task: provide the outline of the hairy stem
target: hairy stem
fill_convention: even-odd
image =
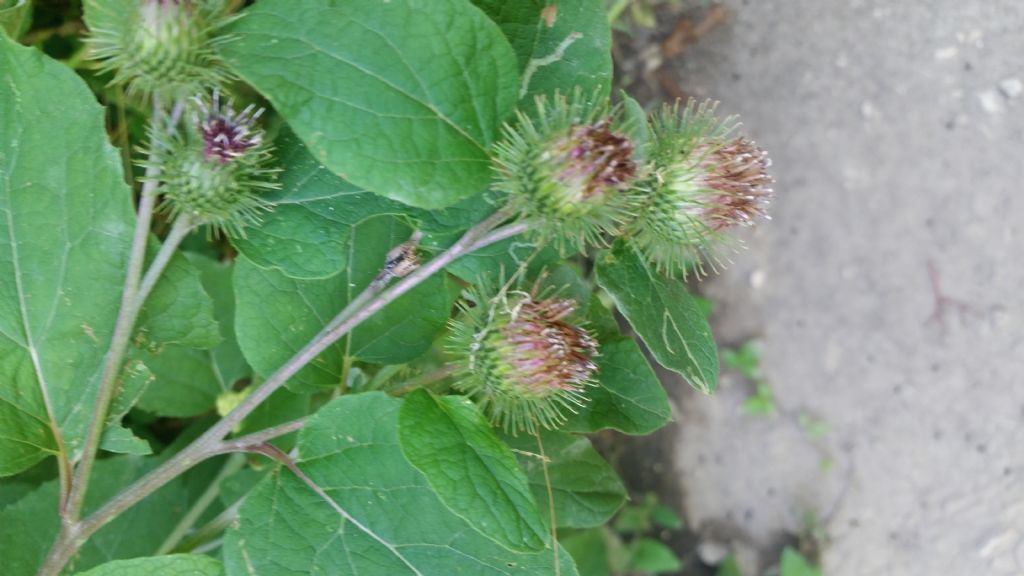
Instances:
[[[246,435],[221,442],[220,452],[234,452],[243,451],[253,446],[264,444],[268,441],[299,430],[305,425],[307,418],[304,417]]]
[[[145,179],[141,190],[135,229],[128,262],[120,309],[109,349],[106,356],[100,383],[80,462],[75,469],[68,498],[61,510],[64,523],[77,521],[80,515],[93,465],[95,461],[106,422],[107,413],[117,387],[118,376],[125,353],[127,349],[138,313],[136,299],[145,258],[145,254],[156,197],[156,178],[160,171],[156,156],[156,142],[153,147],[145,173]],[[158,95],[154,94],[151,122],[155,132],[163,121],[164,113]]]
[[[328,329],[323,331],[265,381],[261,386],[248,396],[234,409],[196,441],[198,443],[212,439],[221,440],[263,401],[279,389],[296,373],[336,341],[374,314],[464,254],[525,231],[525,224],[514,224],[487,234],[504,216],[489,218],[468,231],[463,237],[442,254],[431,260],[382,293],[385,285],[373,282],[327,325]]]
[[[70,525],[66,535],[63,531],[51,550],[41,575],[56,575],[88,537],[121,513],[187,470],[206,459],[229,450],[233,441],[223,441],[253,410],[280,388],[295,374],[331,345],[371,316],[461,256],[522,233],[528,228],[528,223],[516,223],[496,228],[509,215],[498,212],[468,231],[452,246],[386,290],[383,284],[371,283],[367,290],[372,296],[358,296],[353,302],[366,301],[366,305],[354,311],[348,306],[319,334],[258,387],[221,420],[177,454],[127,488],[85,519]]]
[[[134,289],[133,298],[122,307],[118,325],[115,331],[115,339],[109,351],[94,416],[94,421],[91,425],[90,434],[97,427],[99,435],[92,457],[86,465],[85,455],[76,471],[72,488],[71,507],[68,511],[70,519],[75,519],[79,513],[89,480],[89,476],[106,422],[108,409],[118,389],[117,382],[137,319],[147,298],[166,268],[181,242],[193,227],[188,217],[179,217],[175,222],[141,281]]]

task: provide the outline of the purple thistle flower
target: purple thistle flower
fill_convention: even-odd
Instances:
[[[264,112],[264,108],[257,108],[251,104],[241,111],[237,113],[229,103],[221,106],[218,90],[214,92],[211,104],[208,108],[202,99],[196,99],[204,116],[198,121],[204,144],[204,157],[208,160],[214,159],[224,164],[243,155],[249,150],[262,144],[262,131],[255,127],[255,122]]]

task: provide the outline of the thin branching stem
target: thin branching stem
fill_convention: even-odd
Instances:
[[[195,227],[190,218],[185,215],[180,215],[175,221],[148,269],[143,277],[135,298],[135,305],[136,314],[139,312],[183,240]]]
[[[471,229],[451,247],[386,290],[384,284],[373,282],[328,324],[329,328],[319,334],[220,421],[195,441],[199,443],[213,439],[221,440],[263,401],[283,386],[291,377],[344,335],[383,308],[464,254],[525,231],[525,224],[513,224],[491,232],[507,216],[499,212]]]
[[[176,223],[143,279],[143,271],[153,214],[156,206],[162,135],[165,131],[174,131],[185,105],[180,100],[175,103],[169,115],[165,113],[158,94],[154,94],[150,121],[153,137],[140,192],[135,228],[129,254],[121,303],[110,345],[105,358],[91,420],[87,430],[81,458],[72,475],[68,491],[61,500],[61,526],[53,550],[70,549],[72,555],[88,537],[82,535],[80,517],[89,483],[107,421],[108,412],[117,390],[118,379],[142,305],[180,243],[191,228],[186,218]],[[51,554],[41,568],[40,574],[57,574],[71,555],[54,564],[57,559]]]
[[[220,451],[225,453],[243,451],[249,447],[263,444],[271,440],[290,433],[298,431],[305,425],[307,418],[304,417],[299,419],[294,420],[242,436],[223,441],[221,445]]]
[[[132,300],[122,309],[123,325],[119,322],[118,326],[123,326],[126,337],[112,342],[104,372],[99,398],[104,401],[102,405],[98,401],[94,414],[95,421],[100,423],[99,429],[100,439],[106,423],[107,411],[117,392],[118,375],[123,364],[136,322],[146,300],[170,262],[181,242],[194,227],[187,217],[180,217],[175,222],[135,291]],[[84,498],[89,476],[89,470],[85,469],[85,456],[76,471],[85,470],[74,477],[72,495],[81,494],[80,498]],[[73,509],[76,515],[68,518],[76,518],[81,509],[79,501],[79,507],[68,509],[69,514]],[[77,502],[73,497],[71,503]],[[89,464],[90,469],[94,458]],[[98,450],[99,441],[96,446]]]
[[[190,508],[174,527],[153,555],[165,555],[175,549],[189,531],[219,495],[222,482],[226,478],[244,467],[246,459],[242,454],[231,454],[223,464],[217,474]]]
[[[496,227],[509,217],[507,213],[500,211],[470,229],[452,246],[387,289],[383,283],[372,283],[367,289],[371,296],[359,295],[352,303],[367,302],[356,311],[352,305],[348,306],[319,334],[217,423],[177,454],[127,488],[89,516],[78,522],[66,524],[50,552],[40,574],[46,576],[58,574],[86,540],[96,531],[130,507],[205,459],[225,452],[231,443],[223,440],[258,406],[281,387],[295,374],[335,342],[386,306],[461,256],[525,232],[529,225],[523,222]]]
[[[199,551],[203,549],[207,550],[216,548],[215,542],[219,542],[222,534],[235,520],[245,499],[244,495],[226,508],[205,524],[201,526],[176,546],[172,553],[203,553]]]
[[[107,353],[93,411],[80,462],[75,469],[68,497],[61,510],[63,525],[74,523],[79,519],[93,465],[95,461],[105,426],[108,410],[116,391],[119,371],[130,341],[139,309],[136,302],[156,199],[157,177],[160,171],[156,156],[159,152],[154,141],[140,195],[135,229],[129,255],[121,304],[110,346]],[[154,94],[151,122],[155,133],[164,119],[164,112],[158,95]]]

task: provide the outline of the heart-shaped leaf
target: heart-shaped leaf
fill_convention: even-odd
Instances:
[[[106,139],[103,112],[83,82],[70,70],[34,49],[18,46],[0,33],[0,382],[0,476],[22,471],[49,454],[61,454],[69,460],[81,445],[95,396],[100,369],[118,311],[132,229],[131,192],[123,180],[120,156]]]
[[[299,11],[292,0],[264,0],[245,10],[245,16],[227,31],[237,39],[222,50],[230,66],[271,101],[278,112],[324,165],[358,186],[408,204],[438,209],[482,191],[491,179],[491,168],[488,150],[497,137],[499,126],[515,105],[517,80],[515,55],[496,25],[465,0],[351,0],[341,3],[324,0],[305,1]]]
[[[242,350],[258,374],[269,375],[300,349],[368,285],[381,269],[389,250],[409,238],[411,231],[400,219],[390,216],[376,216],[356,224],[345,244],[346,262],[341,272],[321,280],[300,280],[288,277],[278,271],[261,269],[243,257],[236,262],[235,285],[237,299],[236,330]],[[450,314],[452,302],[444,275],[434,275],[363,323],[351,334],[330,347],[291,380],[299,389],[338,385],[341,381],[345,357],[386,364],[404,363],[417,357],[429,349],[434,336],[443,328]]]

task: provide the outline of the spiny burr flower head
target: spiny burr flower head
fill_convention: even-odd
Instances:
[[[180,98],[223,84],[230,76],[217,54],[217,48],[226,38],[218,32],[231,18],[226,12],[222,0],[92,0],[86,4],[86,20],[92,32],[88,40],[92,48],[91,56],[103,62],[101,71],[114,71],[113,82],[127,86],[130,92],[147,94],[157,90],[171,98]]]
[[[636,195],[631,189],[639,177],[640,167],[634,156],[634,145],[617,111],[607,109],[603,102],[594,104],[577,92],[571,97],[557,95],[552,101],[541,98],[537,100],[534,114],[518,113],[515,125],[506,125],[503,140],[496,147],[497,189],[506,193],[511,207],[523,217],[536,224],[530,231],[545,240],[552,240],[563,252],[601,244],[605,235],[616,232],[629,217]]]
[[[737,137],[719,145],[704,143],[694,153],[699,159],[699,187],[717,193],[703,210],[699,218],[716,232],[736,225],[751,225],[756,217],[768,218],[767,205],[771,198],[773,181],[767,171],[771,164],[766,152],[744,137]]]
[[[652,119],[651,159],[653,165],[648,194],[636,220],[630,225],[627,235],[658,268],[671,274],[693,270],[703,276],[707,264],[714,271],[722,264],[719,248],[736,243],[727,233],[732,227],[752,225],[758,217],[768,218],[767,207],[772,195],[772,179],[767,172],[770,162],[767,154],[748,138],[731,135],[737,125],[732,117],[721,121],[714,116],[714,104],[706,102],[699,105],[692,101],[684,108],[667,107]]]
[[[632,158],[633,145],[625,135],[611,131],[611,117],[605,117],[592,124],[572,126],[568,135],[553,144],[548,153],[548,157],[559,169],[554,175],[556,180],[562,184],[568,201],[583,202],[613,193],[631,182],[636,174],[636,165]]]
[[[259,221],[259,213],[270,206],[259,194],[279,187],[276,181],[277,170],[268,166],[271,150],[256,122],[263,110],[250,106],[237,113],[229,103],[222,104],[216,91],[210,101],[200,98],[195,100],[198,111],[185,128],[185,133],[160,146],[166,151],[157,153],[162,196],[161,208],[173,217],[187,216],[197,223],[210,225],[213,232],[243,237],[245,225]]]
[[[513,433],[524,430],[534,432],[537,426],[554,429],[565,420],[564,411],[585,404],[584,388],[592,384],[597,367],[594,360],[598,353],[597,343],[587,330],[571,321],[577,305],[575,301],[557,297],[539,298],[523,292],[502,293],[489,301],[476,294],[470,297],[477,302],[475,306],[464,306],[462,315],[454,323],[449,349],[455,356],[461,372],[456,379],[456,387],[474,399],[493,423]]]

